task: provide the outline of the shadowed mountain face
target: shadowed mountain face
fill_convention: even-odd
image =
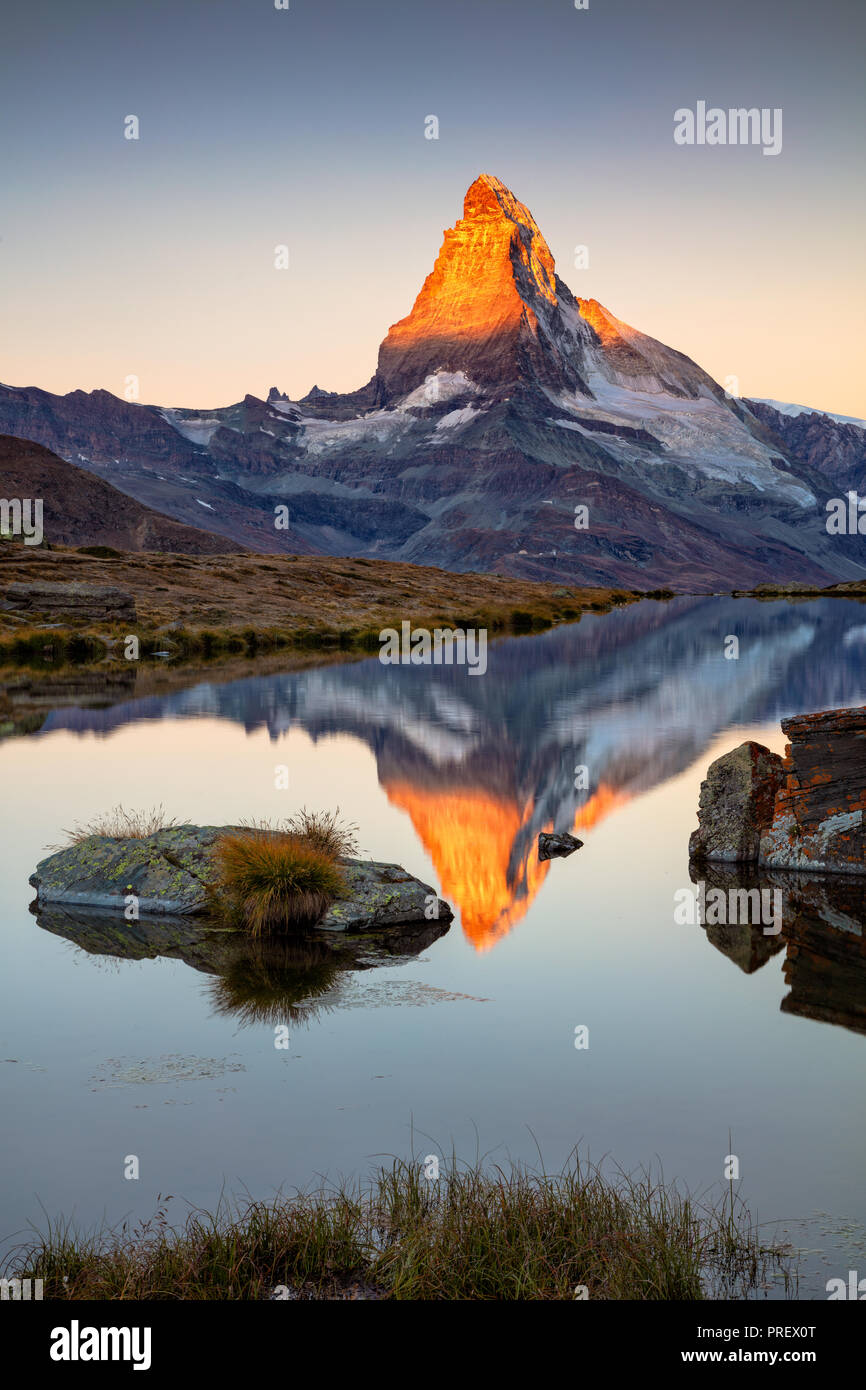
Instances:
[[[805,432],[755,403],[731,399],[694,361],[623,322],[593,299],[576,299],[556,273],[552,255],[530,211],[496,177],[481,174],[466,193],[462,218],[444,234],[442,249],[409,314],[390,329],[380,347],[377,371],[367,386],[345,396],[316,389],[295,403],[277,391],[209,412],[132,405],[102,392],[55,397],[34,389],[0,388],[0,429],[37,440],[166,513],[263,550],[363,555],[541,578],[640,588],[727,589],[772,581],[823,583],[861,577],[866,567],[865,537],[827,534],[825,502],[837,493],[839,476],[858,477],[866,464],[866,432],[853,424],[840,441],[829,418]],[[274,530],[274,506],[289,507],[289,530]]]
[[[781,409],[769,402],[749,401],[743,404],[784,443],[786,454],[817,470],[836,486],[837,494],[851,488],[862,492],[866,471],[866,425],[863,421],[845,420],[817,411],[802,410],[797,407]]]
[[[266,727],[274,741],[295,726],[314,737],[344,733],[366,743],[376,758],[378,777],[391,802],[407,815],[434,864],[443,896],[459,908],[463,931],[479,950],[489,949],[522,920],[554,864],[537,861],[537,836],[542,830],[572,831],[585,841],[594,827],[634,798],[675,776],[704,755],[719,733],[732,725],[774,722],[791,713],[858,703],[866,687],[866,619],[862,606],[847,600],[817,600],[799,604],[681,598],[667,604],[646,602],[546,634],[492,643],[485,677],[474,680],[458,667],[384,667],[376,660],[213,684],[138,700],[125,691],[113,708],[55,710],[41,728],[105,733],[140,720],[207,716],[235,721],[249,731]],[[740,659],[724,659],[725,637],[739,635]]]
[[[0,489],[4,497],[42,499],[44,536],[59,545],[103,544],[124,550],[204,555],[232,553],[240,548],[231,541],[187,526],[144,506],[116,488],[42,447],[23,439],[0,435]]]

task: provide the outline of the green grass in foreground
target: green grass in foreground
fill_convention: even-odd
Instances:
[[[286,1286],[296,1298],[338,1298],[354,1285],[371,1297],[425,1300],[571,1300],[580,1295],[594,1299],[677,1300],[748,1297],[774,1269],[789,1282],[781,1246],[762,1246],[749,1212],[729,1198],[717,1205],[697,1201],[646,1173],[609,1180],[576,1162],[555,1177],[515,1167],[508,1172],[463,1166],[441,1159],[439,1181],[428,1181],[423,1163],[395,1161],[366,1184],[320,1190],[273,1202],[222,1203],[215,1215],[193,1210],[180,1229],[169,1226],[165,1206],[144,1226],[83,1235],[68,1224],[58,1222],[7,1258],[5,1274],[44,1278],[44,1298],[72,1300],[257,1300],[269,1298],[276,1287]]]

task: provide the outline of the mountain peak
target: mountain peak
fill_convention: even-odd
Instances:
[[[374,382],[376,402],[383,405],[406,396],[438,372],[462,373],[476,389],[500,399],[511,394],[516,384],[551,392],[575,392],[592,402],[598,384],[671,397],[722,397],[722,389],[690,359],[627,325],[593,299],[577,299],[557,276],[553,256],[531,212],[499,178],[483,172],[466,191],[462,218],[446,230],[438,257],[408,316],[393,325],[382,343]]]
[[[392,326],[380,349],[377,376],[385,400],[407,393],[438,370],[463,371],[477,384],[504,387],[525,375],[531,360],[533,373],[563,382],[562,362],[543,367],[541,338],[550,338],[549,320],[560,312],[554,259],[531,213],[497,177],[482,173],[465,193],[463,217],[445,233],[440,253],[408,316]],[[565,379],[571,380],[576,374],[565,372]]]
[[[512,244],[517,243],[522,259],[534,282],[533,288],[552,304],[556,302],[555,262],[547,244],[532,214],[499,179],[492,175],[482,173],[467,191],[464,201],[464,221],[471,222],[479,218],[489,218],[512,225],[514,230],[510,233]]]
[[[483,217],[503,218],[523,226],[532,234],[542,236],[529,209],[519,201],[507,186],[495,176],[488,174],[480,174],[467,190],[464,200],[464,219]]]
[[[496,215],[503,213],[515,219],[513,211],[519,209],[528,217],[528,212],[499,178],[489,174],[480,174],[468,189],[464,199],[464,218],[487,212]]]

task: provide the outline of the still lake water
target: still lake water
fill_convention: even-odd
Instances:
[[[330,1177],[368,1174],[382,1156],[456,1150],[459,1157],[560,1165],[574,1148],[630,1169],[656,1162],[695,1191],[722,1192],[725,1155],[739,1156],[741,1193],[762,1222],[775,1222],[802,1249],[800,1296],[823,1296],[827,1278],[866,1268],[864,1161],[866,1046],[862,973],[786,982],[784,941],[713,942],[704,927],[674,924],[674,891],[690,885],[687,846],[709,761],[750,736],[782,752],[781,716],[866,700],[866,609],[853,602],[822,600],[796,604],[684,599],[645,603],[544,634],[493,643],[485,676],[454,668],[385,668],[375,659],[186,689],[103,708],[52,710],[39,732],[0,743],[4,803],[0,897],[3,966],[0,1047],[3,1128],[0,1239],[61,1213],[85,1224],[152,1215],[159,1194],[172,1194],[169,1216],[180,1221],[189,1202],[214,1208],[222,1191],[264,1197]],[[207,825],[339,805],[372,858],[400,863],[435,887],[456,909],[451,929],[420,952],[373,969],[342,972],[329,991],[293,1011],[289,1050],[274,1049],[274,1024],[220,1008],[219,978],[180,958],[124,959],[123,927],[101,955],[36,924],[27,876],[67,827],[120,803]],[[537,864],[538,832],[574,828],[586,845],[569,859]],[[139,1156],[140,1180],[124,1180],[124,1158]],[[288,765],[290,790],[275,790],[275,766]],[[740,659],[725,660],[724,638],[739,636]],[[574,1048],[577,1026],[589,1027],[589,1049]],[[575,769],[584,766],[590,787],[575,790]]]

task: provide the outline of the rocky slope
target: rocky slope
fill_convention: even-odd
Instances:
[[[465,575],[404,563],[341,558],[257,555],[247,552],[222,557],[145,554],[94,554],[65,548],[2,544],[0,548],[0,636],[4,635],[3,601],[11,590],[120,589],[134,600],[140,621],[149,632],[172,623],[195,630],[214,628],[237,633],[274,629],[297,638],[316,634],[332,646],[366,632],[375,638],[381,629],[410,619],[415,627],[462,626],[521,630],[571,620],[587,609],[597,612],[628,601],[626,595],[607,590],[570,588],[486,575]]]
[[[593,299],[576,299],[558,275],[548,246],[529,210],[495,177],[482,174],[472,186],[410,313],[390,329],[380,348],[376,373],[361,390],[340,396],[317,388],[295,402],[277,390],[210,412],[131,405],[101,392],[54,397],[32,389],[0,388],[0,428],[41,441],[151,505],[262,550],[376,556],[446,567],[632,588],[727,589],[774,581],[824,585],[866,574],[864,537],[827,535],[825,502],[866,467],[865,434],[841,424],[833,443],[767,405],[732,399],[691,359],[627,325]],[[287,507],[289,531],[274,531],[274,507]]]
[[[241,549],[231,541],[182,524],[144,506],[116,488],[32,442],[0,435],[0,494],[7,499],[42,499],[44,539],[50,544],[73,546],[98,544],[126,551],[175,552],[196,555],[229,554]]]
[[[774,432],[783,443],[788,454],[817,470],[836,485],[839,493],[849,488],[862,490],[866,471],[866,422],[834,416],[823,412],[806,410],[798,407],[783,407],[767,401],[749,401],[745,403],[758,419]]]

